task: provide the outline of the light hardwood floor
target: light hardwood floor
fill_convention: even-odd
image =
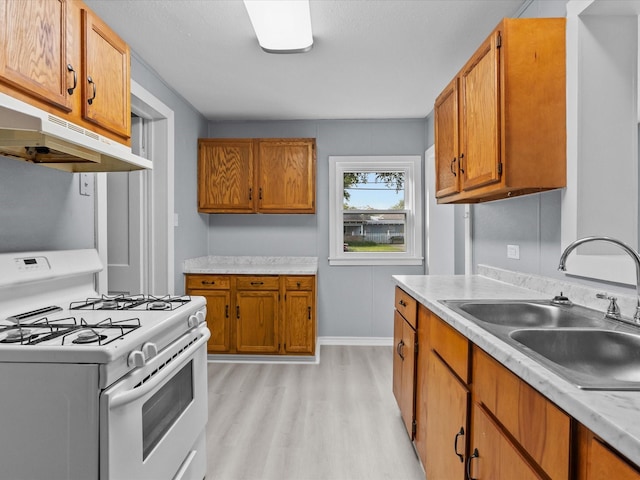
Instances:
[[[208,480],[424,480],[424,475],[403,425],[392,391],[392,347],[340,346],[322,346],[320,365],[246,364],[209,363],[208,368],[209,394],[209,419],[207,427]]]

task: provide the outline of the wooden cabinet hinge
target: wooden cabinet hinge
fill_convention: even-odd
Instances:
[[[498,34],[496,41],[496,48],[500,48],[502,45],[502,38],[501,34]]]
[[[417,424],[415,419],[413,419],[412,422],[412,429],[411,427],[412,432],[412,436],[415,436],[417,429]]]
[[[498,175],[501,175],[503,170],[503,165],[500,161],[500,163],[498,163],[498,170],[497,168]]]

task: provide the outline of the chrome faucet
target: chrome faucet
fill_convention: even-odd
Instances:
[[[562,271],[566,271],[566,261],[569,254],[580,245],[588,242],[597,241],[602,241],[616,245],[621,248],[633,258],[636,270],[636,298],[637,296],[636,310],[632,320],[637,324],[640,324],[640,255],[638,252],[621,241],[616,239],[604,236],[592,236],[579,239],[567,246],[561,255],[559,263],[558,270]]]

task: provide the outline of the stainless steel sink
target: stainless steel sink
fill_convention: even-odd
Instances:
[[[640,389],[640,334],[600,329],[524,329],[511,331],[510,338],[523,345],[542,358],[543,363],[584,388],[609,389]]]
[[[599,319],[590,317],[570,307],[551,305],[550,302],[524,301],[517,302],[513,301],[466,301],[462,302],[447,302],[447,304],[483,322],[499,325],[517,327],[542,327],[595,326],[600,324]]]
[[[441,303],[470,320],[580,388],[598,390],[640,390],[640,328],[605,318],[604,313],[580,306],[553,305],[550,301],[536,300],[448,300]]]

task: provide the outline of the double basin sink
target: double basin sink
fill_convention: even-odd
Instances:
[[[556,305],[548,301],[537,300],[525,301],[501,300],[448,300],[441,303],[475,323],[580,388],[591,390],[640,390],[640,327],[605,318],[603,313],[577,305]]]

